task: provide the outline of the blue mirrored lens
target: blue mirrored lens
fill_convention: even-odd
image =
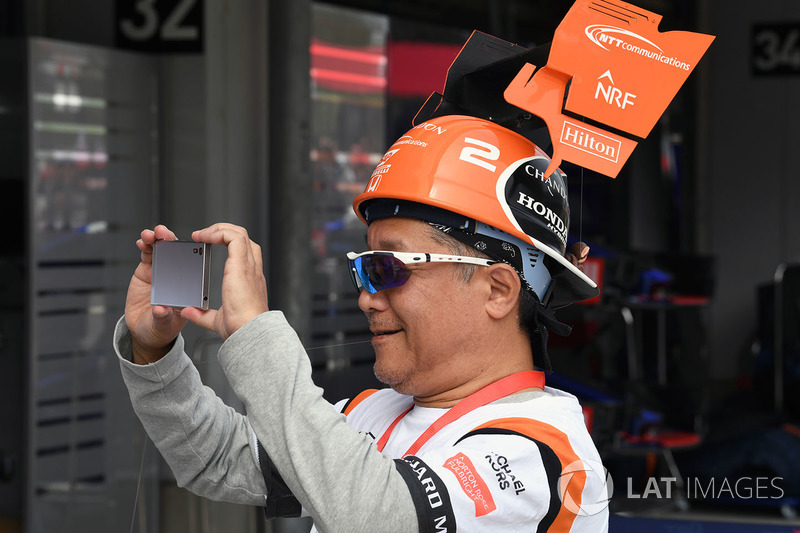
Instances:
[[[375,293],[381,290],[402,285],[409,279],[411,272],[401,261],[390,254],[377,253],[359,257],[354,260],[349,260],[350,274],[355,286],[359,291],[362,287],[370,293]]]

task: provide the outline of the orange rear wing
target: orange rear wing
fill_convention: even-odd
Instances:
[[[711,35],[681,31],[658,32],[661,16],[618,0],[577,0],[555,32],[546,64],[537,71],[535,65],[526,63],[505,90],[504,97],[507,102],[539,117],[546,123],[553,145],[552,161],[547,171],[548,176],[565,160],[615,178],[638,143],[624,134],[643,138],[647,136],[714,39]]]

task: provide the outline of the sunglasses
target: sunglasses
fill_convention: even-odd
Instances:
[[[364,253],[348,252],[347,255],[350,277],[357,291],[364,289],[373,294],[384,289],[401,286],[410,278],[412,271],[406,267],[410,264],[439,262],[469,264],[483,266],[489,266],[498,262],[492,260],[473,257],[453,255],[410,252],[378,251],[369,251]]]

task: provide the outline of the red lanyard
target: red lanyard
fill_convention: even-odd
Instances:
[[[420,448],[441,429],[445,426],[477,408],[485,405],[504,397],[528,388],[544,388],[544,373],[540,371],[525,371],[508,376],[488,385],[465,398],[449,409],[431,424],[418,438],[406,452],[403,457],[417,453]],[[409,409],[400,414],[392,423],[377,442],[378,451],[382,451],[395,427],[406,414],[413,409],[413,405]]]

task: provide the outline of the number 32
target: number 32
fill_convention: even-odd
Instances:
[[[154,5],[156,0],[138,0],[134,9],[144,18],[139,25],[128,19],[121,21],[121,28],[124,34],[131,40],[144,41],[152,39],[159,30],[160,16]],[[184,26],[182,23],[195,4],[197,0],[180,0],[173,10],[166,18],[160,29],[159,37],[164,40],[192,40],[198,38],[198,28],[194,26]]]

